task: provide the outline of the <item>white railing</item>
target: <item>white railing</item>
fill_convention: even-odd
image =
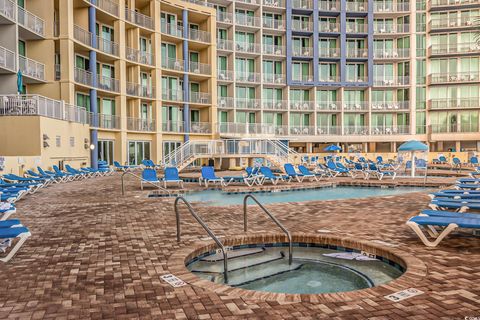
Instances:
[[[263,19],[263,27],[266,28],[278,30],[285,30],[285,24],[284,20],[280,19],[276,19],[269,17],[264,16]]]
[[[203,63],[189,61],[189,72],[193,73],[198,74],[208,75],[211,74],[211,66],[212,65]]]
[[[285,8],[285,1],[287,0],[263,0],[263,5],[266,6],[272,7]]]
[[[351,58],[367,58],[368,56],[368,49],[366,48],[361,49],[355,48],[356,49],[348,48],[347,47],[346,53],[346,57]]]
[[[18,6],[17,9],[17,18],[18,24],[40,36],[44,37],[45,36],[45,32],[44,27],[45,23],[44,20],[35,15],[28,11]]]
[[[364,111],[369,109],[369,103],[367,102],[363,102],[357,101],[359,102],[344,102],[343,107],[345,111]]]
[[[176,101],[184,101],[184,94],[183,90],[176,90],[168,89],[166,90],[162,90],[162,98],[163,100]]]
[[[164,68],[179,71],[183,72],[184,70],[184,60],[174,59],[170,58],[166,58],[164,57],[161,62],[162,64],[162,68]]]
[[[155,120],[151,119],[139,118],[128,117],[127,120],[127,130],[133,131],[148,132],[154,132],[155,130]]]
[[[311,47],[294,47],[296,46],[292,47],[292,54],[295,56],[312,57],[313,55],[313,48]]]
[[[94,86],[93,81],[93,74],[90,72],[86,70],[78,68],[75,68],[74,71],[74,78],[75,82],[81,83],[81,84],[93,87]]]
[[[113,92],[119,92],[119,80],[114,78],[109,77],[100,75],[97,75],[97,88],[100,89]]]
[[[310,21],[306,21],[292,20],[292,30],[294,31],[309,32],[313,31],[313,23]]]
[[[319,2],[318,0],[319,9],[322,11],[328,11],[326,12],[333,11],[339,11],[340,9],[340,2],[338,1],[330,1],[320,0]]]
[[[230,70],[223,70],[219,69],[218,71],[217,69],[217,81],[233,81],[234,79],[234,72]]]
[[[130,9],[129,8],[125,8],[125,19],[130,22],[140,26],[148,29],[152,29],[154,28],[153,19],[150,17],[146,15]]]
[[[371,106],[372,111],[385,111],[385,110],[389,111],[404,110],[408,110],[410,107],[410,102],[408,101],[372,101]]]
[[[396,2],[398,3],[392,2],[374,2],[374,12],[376,13],[380,13],[401,12],[405,12],[410,11],[410,3],[408,2]]]
[[[372,126],[371,131],[371,135],[392,135],[405,134],[409,134],[410,132],[410,127],[405,125],[403,125],[398,126]]]
[[[55,119],[81,123],[85,124],[87,121],[87,114],[85,108],[78,107],[67,104],[63,101],[56,100],[37,95],[0,95],[0,116],[42,116]]]
[[[444,6],[455,6],[473,4],[478,4],[478,1],[476,0],[432,0],[430,4],[431,7]]]
[[[347,23],[346,28],[347,33],[368,33],[368,26],[367,24],[363,24],[357,23],[351,22],[353,23]]]
[[[217,39],[217,50],[232,51],[233,51],[234,47],[234,42],[231,40]]]
[[[19,56],[19,68],[24,76],[27,76],[41,81],[45,81],[45,65],[32,59],[23,56]]]
[[[340,48],[324,48],[320,47],[319,50],[319,56],[322,57],[329,57],[333,58],[341,56],[340,55]]]
[[[470,42],[472,43],[458,43],[443,45],[445,44],[432,44],[429,48],[429,53],[432,54],[448,54],[469,53],[473,53],[480,52],[480,44],[475,42]]]
[[[347,11],[360,12],[364,12],[368,11],[368,2],[356,1],[352,1],[354,2],[348,2],[346,3],[346,7]]]
[[[267,44],[263,44],[263,54],[269,55],[284,56],[286,53],[285,48],[286,47],[282,46]]]
[[[233,14],[231,13],[225,12],[221,12],[217,10],[217,23],[225,23],[229,24],[233,23]]]
[[[261,25],[261,20],[259,17],[251,16],[243,14],[236,14],[235,17],[235,24],[245,26],[260,27]]]
[[[392,49],[375,49],[374,52],[374,58],[377,59],[390,59],[405,58],[409,58],[410,54],[410,49],[403,48],[399,48],[395,49],[391,48]]]
[[[316,130],[316,134],[319,135],[341,135],[342,133],[341,127],[339,126],[317,126]]]
[[[333,22],[325,22],[323,21],[319,23],[319,31],[322,32],[338,32],[340,31],[340,27],[339,23]]]
[[[148,86],[130,82],[126,82],[126,93],[129,95],[142,97],[151,99],[155,98],[155,88],[152,86]]]
[[[183,27],[175,24],[166,23],[162,23],[161,26],[161,32],[165,34],[171,35],[176,37],[183,38]]]
[[[190,128],[189,133],[204,134],[208,134],[212,132],[212,127],[211,123],[207,122],[193,122],[190,124]]]
[[[211,103],[211,96],[209,93],[201,92],[196,92],[190,91],[189,96],[189,100],[191,103],[200,104],[207,104]]]
[[[369,133],[370,131],[368,126],[345,126],[343,127],[344,133],[344,135],[369,135]]]
[[[291,135],[314,135],[315,133],[315,127],[313,126],[299,126],[291,125],[289,131]]]
[[[233,97],[222,97],[218,96],[217,98],[218,108],[227,109],[233,109],[235,105]]]
[[[90,3],[96,6],[102,10],[113,15],[117,17],[119,16],[119,7],[118,3],[115,2],[110,0],[88,0]]]
[[[189,39],[195,41],[206,43],[210,43],[211,41],[211,36],[210,32],[190,28],[188,34]]]
[[[477,96],[476,98],[469,98],[447,99],[449,98],[441,99],[443,98],[437,99],[433,99],[429,100],[429,108],[434,110],[451,109],[464,109],[479,108],[480,104],[480,100]]]
[[[272,100],[262,99],[262,103],[263,109],[268,110],[288,110],[288,101],[284,100]]]
[[[235,107],[238,109],[254,109],[256,110],[261,109],[261,99],[250,99],[240,98],[236,98],[235,101]]]
[[[0,47],[0,67],[7,69],[13,72],[17,72],[16,65],[15,53],[12,51],[3,47]]]
[[[164,132],[183,133],[185,130],[183,121],[165,121],[167,122],[162,122],[162,131]]]
[[[88,116],[89,125],[94,128],[98,128],[114,130],[119,130],[121,126],[121,119],[118,115],[100,114],[101,113],[95,114],[90,112],[89,111]]]
[[[290,110],[297,111],[310,111],[315,109],[315,102],[313,101],[301,100],[295,101],[297,100],[291,100],[289,104],[290,108]]]
[[[127,60],[139,63],[148,65],[153,66],[153,54],[149,52],[143,51],[142,51],[128,47],[126,47],[126,56]]]
[[[261,53],[261,48],[260,44],[255,43],[241,42],[236,42],[235,45],[236,50],[240,52],[251,53],[257,53],[257,54]]]
[[[342,103],[339,101],[318,101],[316,102],[317,110],[326,111],[330,111],[341,110]]]
[[[236,81],[242,82],[259,83],[261,80],[261,75],[260,73],[252,72],[248,72],[236,71],[235,73],[235,77]]]
[[[398,77],[392,76],[384,76],[386,77],[378,78],[374,78],[373,83],[374,86],[389,86],[404,85],[408,85],[410,82],[409,76],[396,76]]]
[[[460,82],[464,83],[469,82],[480,82],[480,73],[477,71],[472,71],[470,72],[460,72],[438,73],[433,73],[428,76],[429,82],[433,84],[442,83],[453,83]]]
[[[292,8],[295,9],[313,9],[313,4],[312,0],[291,0],[292,2]]]
[[[16,21],[16,10],[17,6],[15,2],[11,0],[0,0],[0,14],[13,21]]]
[[[393,24],[380,24],[374,25],[374,33],[382,34],[389,33],[408,33],[410,29],[410,25],[408,24],[399,24],[395,23]]]
[[[286,75],[282,74],[264,73],[263,74],[263,79],[264,83],[273,84],[285,84],[286,80]]]

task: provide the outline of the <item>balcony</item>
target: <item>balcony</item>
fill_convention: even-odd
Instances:
[[[478,133],[479,130],[478,123],[455,123],[451,124],[433,124],[431,125],[432,131],[432,133]]]
[[[2,95],[0,98],[0,116],[42,116],[55,119],[62,120],[84,124],[87,123],[87,113],[85,109],[67,104],[63,101],[55,100],[37,95]]]
[[[461,72],[439,73],[433,73],[428,76],[430,85],[431,84],[457,83],[474,83],[480,81],[480,73],[477,71],[472,71],[470,72]]]
[[[196,62],[189,61],[189,72],[191,73],[205,75],[211,75],[211,66],[208,64],[207,64]]]
[[[212,8],[213,6],[214,5],[208,2],[206,1],[208,0],[184,0],[184,1],[192,3],[203,6]]]
[[[290,130],[289,131],[291,135],[315,135],[315,127],[313,126],[290,126]]]
[[[478,25],[475,21],[476,17],[470,16],[472,17],[460,18],[436,18],[431,20],[430,25],[430,29],[433,30],[440,30],[454,28],[473,28],[478,27]]]
[[[194,104],[210,104],[211,102],[211,95],[210,93],[202,92],[196,92],[190,91],[189,96],[189,101]]]
[[[240,98],[236,98],[235,101],[235,107],[238,109],[244,109],[257,110],[261,109],[261,100],[259,99],[252,99]]]
[[[478,0],[431,0],[433,1],[429,2],[431,8],[440,7],[451,6],[455,6],[455,7],[459,6],[466,5],[478,4]]]
[[[263,73],[263,82],[267,84],[271,84],[284,85],[286,82],[286,75],[284,74],[277,74],[267,73]]]
[[[406,125],[401,125],[397,126],[372,126],[371,131],[371,135],[392,135],[405,134],[409,134],[410,132],[410,127]]]
[[[235,80],[239,82],[259,83],[261,82],[261,75],[260,73],[252,72],[246,72],[236,71],[235,74]]]
[[[313,57],[313,48],[311,47],[293,47],[292,50],[292,55],[298,57]]]
[[[363,34],[368,33],[368,26],[367,24],[353,23],[347,23],[346,28],[346,32],[348,33]]]
[[[44,82],[45,80],[45,65],[32,59],[19,55],[19,68],[22,73],[24,77],[28,77],[38,81]]]
[[[296,101],[297,100],[293,100],[289,102],[289,106],[291,111],[311,111],[315,110],[315,102],[313,101],[300,100]]]
[[[224,97],[218,96],[217,98],[218,108],[227,109],[233,109],[235,105],[233,97]]]
[[[3,16],[2,17],[1,21],[5,23],[5,24],[14,22],[16,21],[17,5],[15,0],[15,2],[11,0],[0,0],[0,16]],[[7,19],[2,19],[5,18]]]
[[[102,52],[110,55],[119,56],[119,48],[118,44],[112,41],[103,38],[98,36],[94,37],[92,33],[84,29],[77,25],[74,25],[74,39],[83,44],[87,46],[92,47]]]
[[[394,3],[396,2],[374,2],[374,12],[377,13],[387,13],[402,12],[406,12],[410,11],[410,7],[409,2],[401,3],[403,2]]]
[[[250,5],[254,5],[257,6],[261,4],[261,0],[236,0],[237,3],[242,3]]]
[[[429,48],[429,55],[436,55],[457,54],[461,54],[480,53],[480,44],[473,42],[469,43],[447,44],[448,45],[440,44],[432,44]]]
[[[319,0],[318,3],[319,9],[320,11],[331,12],[339,11],[340,9],[340,2],[338,1],[329,1]]]
[[[184,60],[181,60],[169,58],[162,58],[162,68],[173,70],[180,72],[184,72],[185,71],[184,66]]]
[[[167,121],[162,123],[162,131],[164,132],[177,133],[181,133],[185,132],[184,122],[182,121]]]
[[[234,81],[234,75],[233,71],[227,70],[217,70],[217,81]]]
[[[368,58],[368,49],[366,48],[360,48],[362,49],[356,48],[347,48],[346,53],[346,57],[349,58]]]
[[[126,59],[130,61],[134,62],[151,66],[153,66],[153,54],[149,52],[142,51],[135,49],[127,47],[126,48]]]
[[[293,20],[291,21],[292,25],[292,31],[301,32],[313,32],[313,25],[311,21],[305,22],[306,21]]]
[[[115,2],[110,0],[86,0],[88,1],[93,5],[97,6],[97,7],[106,12],[118,18],[119,16],[119,7],[118,3]]]
[[[97,88],[103,90],[111,92],[119,93],[120,90],[119,85],[119,80],[114,78],[109,77],[100,75],[98,75],[97,78]]]
[[[322,82],[340,82],[340,77],[336,75],[334,75],[324,74],[320,72],[319,77],[319,81]]]
[[[292,81],[297,83],[302,82],[313,82],[313,75],[309,74],[293,74],[292,77]]]
[[[183,102],[184,100],[184,94],[183,90],[177,90],[167,89],[163,89],[162,92],[162,100],[174,101],[179,102]]]
[[[26,40],[38,38],[45,38],[45,24],[44,20],[40,18],[28,11],[18,6],[17,9],[17,21],[19,25],[36,35],[38,37],[30,37],[22,32],[21,35]]]
[[[396,76],[398,77],[392,76],[384,76],[386,77],[378,78],[374,78],[373,83],[374,86],[402,86],[409,85],[410,81],[409,80],[409,76]]]
[[[369,135],[369,127],[367,126],[344,126],[344,135]]]
[[[263,0],[263,5],[268,7],[277,8],[285,8],[285,1],[287,0]]]
[[[14,52],[3,47],[0,47],[0,68],[2,68],[8,70],[12,72],[16,72],[17,71],[16,64],[16,57]]]
[[[237,42],[235,43],[236,51],[245,53],[260,54],[261,52],[261,48],[260,44],[254,43],[241,42]]]
[[[88,121],[89,125],[93,128],[98,128],[112,130],[120,130],[121,124],[121,120],[119,116],[115,115],[103,114],[99,114],[101,113],[96,114],[89,112],[88,115]]]
[[[127,82],[126,85],[126,91],[127,95],[145,98],[152,99],[156,98],[155,97],[155,91],[154,87],[137,84],[138,83]]]
[[[329,22],[321,21],[319,24],[319,30],[320,32],[331,33],[338,33],[340,29],[340,27],[339,23],[335,22]]]
[[[273,45],[267,44],[263,44],[263,54],[268,55],[281,56],[285,56],[286,53],[285,48],[284,46]]]
[[[359,102],[345,102],[343,106],[345,112],[346,111],[367,111],[369,106],[368,102],[364,101],[363,102],[357,101]]]
[[[313,4],[312,0],[292,0],[292,9],[301,10],[312,10],[313,8]]]
[[[275,19],[268,17],[263,17],[263,27],[266,28],[283,31],[284,29],[285,31],[285,24],[284,20],[279,19]]]
[[[433,99],[429,100],[428,105],[429,103],[429,109],[434,110],[462,109],[476,109],[480,108],[480,101],[478,97],[473,98],[465,98],[451,99],[447,98]]]
[[[207,122],[192,122],[190,125],[190,133],[199,134],[210,134],[212,131],[211,127],[211,123]]]
[[[320,47],[319,50],[319,57],[324,58],[339,58],[340,56],[340,48],[324,48]]]
[[[410,55],[410,49],[400,48],[395,49],[391,48],[392,49],[375,49],[374,52],[374,58],[377,59],[408,59]]]
[[[339,126],[317,126],[316,132],[317,130],[317,135],[341,135],[342,128]]]
[[[317,101],[316,105],[316,109],[319,111],[340,111],[341,107],[341,102],[339,101]]]
[[[261,134],[268,135],[284,135],[288,132],[286,126],[277,125],[265,123],[237,123],[226,122],[222,123],[218,123],[217,126],[219,132],[224,133],[242,135],[250,134],[257,135]]]
[[[193,41],[205,43],[210,43],[211,41],[211,36],[210,32],[190,28],[188,34],[188,38]]]
[[[152,30],[154,29],[154,25],[153,20],[152,18],[148,16],[133,10],[128,9],[130,8],[125,8],[125,20],[129,22],[144,28]]]
[[[241,26],[251,27],[255,27],[256,28],[261,27],[261,19],[258,17],[241,14],[236,14],[235,17],[235,24]]]
[[[234,42],[231,40],[229,40],[217,39],[217,50],[229,51],[233,51],[234,46]]]
[[[346,80],[346,82],[353,83],[364,83],[368,82],[368,76],[364,75],[347,75]]]
[[[367,12],[368,10],[368,2],[358,1],[347,1],[346,4],[346,9],[347,11],[356,12]]]
[[[183,38],[183,27],[175,24],[166,23],[162,23],[161,26],[161,31],[164,35],[165,34],[180,38]]]
[[[372,103],[371,107],[372,111],[402,111],[409,110],[410,106],[410,102],[408,101],[372,101]]]
[[[396,23],[392,24],[375,24],[374,27],[374,34],[400,34],[409,33],[410,31],[410,25],[408,24],[399,24]]]
[[[74,78],[75,82],[88,86],[92,87],[94,86],[93,81],[93,74],[89,71],[83,69],[77,68],[75,68],[74,71]]]
[[[222,12],[217,10],[217,23],[233,24],[233,15],[232,13]]]
[[[262,99],[262,103],[264,111],[265,110],[281,110],[285,111],[288,110],[288,101],[284,100],[272,100]]]
[[[131,131],[148,132],[153,132],[156,130],[155,127],[155,120],[151,119],[139,118],[128,117],[127,120],[127,130]]]

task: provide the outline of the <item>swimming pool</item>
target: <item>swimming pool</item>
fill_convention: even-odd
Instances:
[[[358,187],[343,186],[339,187],[328,187],[312,189],[259,192],[252,193],[262,204],[285,202],[297,202],[340,199],[359,198],[395,195],[413,192],[425,191],[427,188],[415,187],[403,187],[391,188],[369,187]],[[234,193],[224,192],[220,190],[207,190],[203,191],[186,193],[185,197],[188,201],[195,202],[201,202],[205,205],[210,206],[222,206],[243,204],[243,200],[246,193]]]

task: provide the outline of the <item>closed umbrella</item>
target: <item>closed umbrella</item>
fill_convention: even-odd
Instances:
[[[21,71],[19,70],[17,74],[17,90],[18,94],[21,94],[23,91],[23,76]]]

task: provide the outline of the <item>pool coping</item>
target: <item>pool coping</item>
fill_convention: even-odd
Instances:
[[[199,277],[187,269],[186,263],[196,257],[217,247],[213,241],[206,241],[189,243],[187,247],[179,249],[168,258],[167,267],[168,271],[190,285],[217,293],[250,300],[288,302],[306,302],[317,303],[340,302],[362,299],[370,299],[376,297],[381,297],[419,285],[428,272],[426,265],[419,259],[396,247],[388,247],[363,241],[333,235],[302,233],[292,233],[292,242],[329,244],[368,252],[385,258],[404,266],[406,270],[400,277],[384,284],[370,288],[353,291],[333,293],[315,294],[296,294],[274,293],[248,290],[215,283]],[[224,246],[233,246],[245,244],[252,244],[286,242],[288,238],[283,234],[254,234],[250,233],[245,235],[235,235],[222,238]]]

